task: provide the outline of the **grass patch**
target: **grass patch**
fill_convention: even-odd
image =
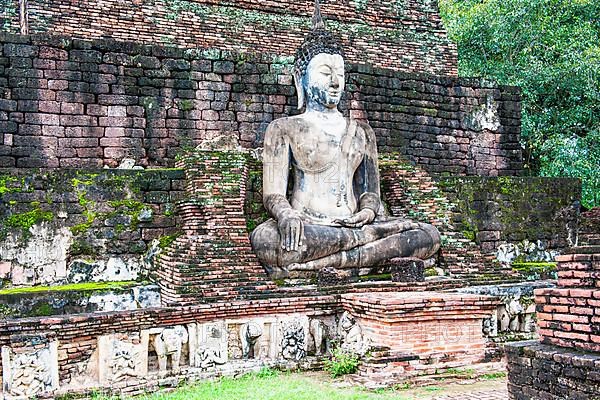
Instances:
[[[90,282],[73,284],[58,286],[38,286],[19,288],[12,288],[0,290],[0,295],[10,295],[49,292],[70,291],[95,291],[106,290],[123,289],[134,286],[139,285],[139,282],[131,281],[122,281],[120,282]]]
[[[495,373],[490,373],[484,374],[480,376],[480,379],[485,380],[495,380],[501,378],[503,378],[507,376],[507,373],[505,372],[493,372]]]
[[[188,386],[181,387],[170,392],[147,394],[135,398],[141,400],[284,400],[413,400],[417,399],[428,400],[443,393],[456,395],[462,393],[494,387],[498,387],[499,382],[504,388],[504,379],[495,383],[491,377],[489,381],[481,382],[471,385],[447,385],[440,383],[436,386],[414,388],[408,383],[399,384],[391,388],[371,391],[359,387],[341,383],[340,379],[332,380],[328,375],[321,373],[299,373],[281,372],[268,368],[264,368],[259,372],[251,373],[238,378],[222,378],[211,381],[207,381]],[[98,393],[90,397],[94,400],[116,400],[120,397],[109,397]]]
[[[336,388],[330,382],[318,380],[313,377],[301,374],[282,373],[267,369],[258,373],[248,374],[238,378],[222,378],[215,380],[181,388],[169,393],[157,393],[140,396],[136,399],[153,400],[206,400],[210,399],[221,400],[311,400],[347,400],[410,399],[400,395],[394,391],[371,392],[358,388]],[[100,395],[92,396],[92,400],[116,400],[118,397],[108,397]]]

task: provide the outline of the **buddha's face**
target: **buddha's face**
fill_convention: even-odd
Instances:
[[[336,108],[340,101],[344,88],[345,83],[344,68],[344,61],[342,55],[321,53],[313,57],[309,63],[303,78],[303,86],[309,105],[311,101],[330,109]]]

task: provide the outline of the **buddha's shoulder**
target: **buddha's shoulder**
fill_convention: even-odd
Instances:
[[[357,130],[364,136],[367,141],[370,141],[375,140],[375,134],[373,130],[369,124],[365,121],[361,120],[356,120],[357,126]]]
[[[309,126],[309,122],[307,121],[299,115],[295,116],[282,117],[274,120],[269,124],[269,129],[276,129],[287,128],[295,126],[305,127]]]
[[[289,135],[293,136],[296,132],[300,132],[310,128],[310,124],[304,119],[299,116],[290,116],[277,119],[269,123],[267,130],[267,134],[279,136],[282,135]]]

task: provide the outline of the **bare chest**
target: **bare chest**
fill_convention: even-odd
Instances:
[[[291,140],[290,144],[293,157],[293,161],[297,168],[305,173],[312,174],[323,172],[334,168],[338,170],[342,165],[345,169],[349,167],[351,174],[356,169],[364,157],[366,141],[363,131],[358,129],[353,132],[345,132],[330,134],[324,131],[313,134],[298,135]]]

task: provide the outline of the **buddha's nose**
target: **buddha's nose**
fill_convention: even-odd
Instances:
[[[340,85],[339,78],[337,75],[338,74],[332,74],[331,86],[336,89],[339,88]]]

